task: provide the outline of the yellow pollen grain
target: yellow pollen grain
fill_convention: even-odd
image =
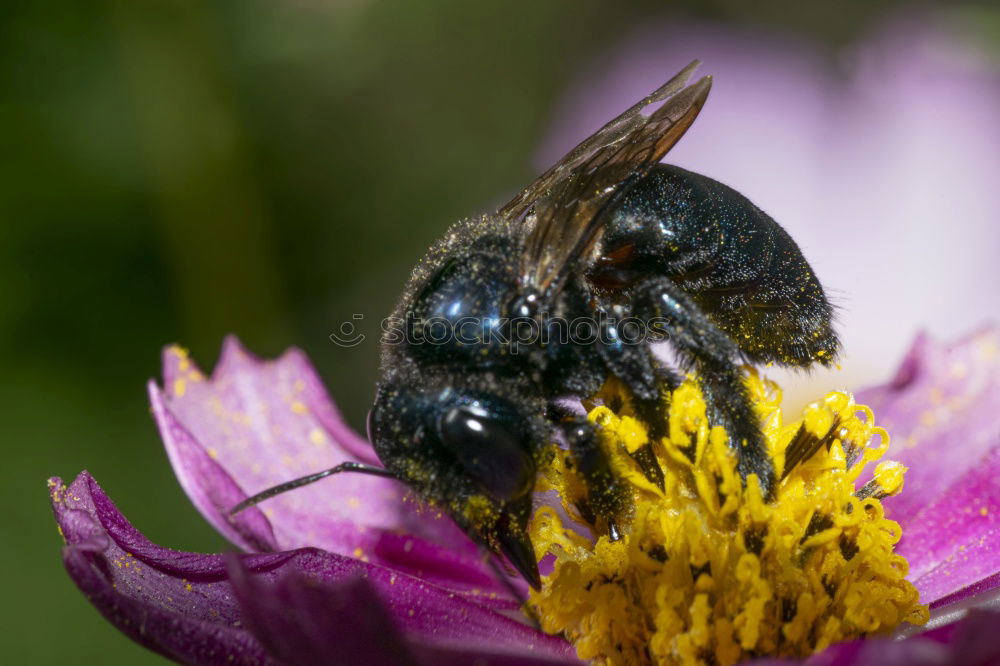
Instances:
[[[979,512],[981,516],[988,516],[989,512],[988,508],[984,506],[980,508]]]
[[[362,548],[358,547],[356,547],[353,552],[353,556],[356,558],[361,558],[364,553],[363,552]]]
[[[309,433],[309,438],[312,443],[318,446],[322,446],[327,443],[327,439],[325,433],[321,429],[317,428],[312,428]]]
[[[874,477],[885,493],[889,495],[894,495],[901,491],[903,484],[904,476],[906,469],[902,464],[894,461],[886,461],[878,464],[874,473]]]
[[[218,457],[218,453],[216,449],[209,447],[206,451],[210,458],[215,459],[219,458]]]
[[[186,392],[186,380],[183,378],[177,378],[174,382],[173,386],[175,397],[183,397]]]
[[[304,414],[308,412],[308,409],[306,405],[300,401],[296,400],[291,403],[290,407],[293,412],[297,414]]]
[[[742,483],[724,429],[707,423],[704,401],[695,379],[687,378],[663,408],[666,436],[652,447],[664,475],[664,490],[649,482],[630,453],[648,442],[625,387],[613,380],[589,403],[600,443],[627,484],[631,502],[616,519],[624,537],[612,543],[602,525],[587,523],[579,507],[586,497],[586,487],[567,451],[556,447],[538,488],[558,490],[564,514],[543,506],[535,512],[529,530],[539,559],[553,557],[554,565],[539,591],[531,591],[530,602],[545,631],[564,636],[574,644],[578,657],[598,664],[699,666],[709,663],[728,666],[759,656],[803,658],[839,641],[892,632],[902,621],[920,625],[930,617],[912,584],[905,580],[909,565],[892,551],[901,534],[899,524],[886,518],[879,498],[902,490],[905,467],[895,462],[879,462],[873,474],[878,491],[855,497],[856,482],[864,467],[880,458],[888,448],[889,436],[875,424],[871,410],[841,392],[831,393],[804,409],[801,420],[785,423],[780,409],[781,389],[750,371],[747,386],[780,482],[767,500],[755,474]],[[788,455],[793,467],[783,471],[790,444],[811,439],[819,445],[807,460]],[[581,536],[587,528],[594,538]]]

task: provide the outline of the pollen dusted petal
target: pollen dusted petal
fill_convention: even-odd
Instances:
[[[899,552],[913,561],[920,557],[920,566],[911,563],[911,577],[924,600],[935,606],[937,600],[946,598],[950,604],[966,597],[960,593],[979,594],[989,590],[986,580],[993,580],[993,586],[998,585],[996,573],[1000,571],[1000,456],[999,446],[991,451],[973,468],[952,483],[951,487],[927,505],[904,533],[907,539],[900,544]]]
[[[888,455],[908,465],[905,493],[884,501],[888,515],[899,522],[904,532],[897,549],[910,563],[910,579],[915,581],[923,599],[934,607],[956,602],[972,594],[982,594],[999,585],[1000,557],[995,545],[1000,537],[1000,511],[997,480],[1000,476],[1000,430],[996,417],[1000,410],[1000,332],[990,327],[951,344],[941,344],[923,333],[915,340],[891,383],[859,392],[859,398],[878,412],[880,421],[894,434]]]
[[[911,523],[920,522],[928,504],[970,470],[976,467],[989,451],[1000,444],[1000,427],[996,418],[1000,411],[1000,331],[990,327],[952,344],[939,343],[925,334],[917,336],[891,383],[858,392],[856,400],[871,407],[884,427],[892,434],[892,443],[887,456],[907,466],[906,491],[885,501],[887,512],[903,526],[905,536]],[[913,551],[911,565],[917,569],[923,564],[920,553]],[[905,548],[906,535],[900,545]]]
[[[237,516],[229,517],[227,510],[247,497],[228,473],[222,468],[211,453],[202,447],[175,417],[165,405],[163,393],[151,380],[148,385],[148,392],[154,418],[160,431],[164,446],[176,475],[189,498],[207,520],[224,536],[231,542],[248,551],[269,551],[278,549],[271,525],[258,507],[251,507]]]
[[[457,594],[423,580],[355,559],[311,548],[264,554],[203,555],[170,550],[151,543],[127,521],[88,473],[83,473],[67,488],[58,478],[50,481],[50,493],[57,522],[67,544],[62,555],[70,576],[93,603],[119,629],[138,642],[176,661],[195,664],[274,664],[299,656],[333,655],[359,637],[374,635],[386,651],[412,649],[415,664],[468,664],[482,658],[491,664],[524,664],[551,665],[572,663],[570,647],[561,639],[545,636],[493,609],[476,596]],[[276,645],[275,624],[313,615],[314,625],[298,627],[299,639],[320,642],[293,647],[286,642]],[[360,610],[350,604],[368,599],[382,606]],[[393,628],[397,626],[405,643],[390,644]],[[347,609],[326,617],[323,612],[336,608],[337,603],[348,604]]]
[[[675,391],[663,416],[668,436],[652,445],[665,474],[664,491],[647,481],[623,443],[635,413],[619,384],[610,381],[597,401],[622,407],[595,406],[589,414],[611,459],[633,488],[634,513],[621,523],[627,536],[612,543],[574,509],[581,499],[581,482],[560,449],[545,484],[560,491],[565,511],[598,535],[596,543],[581,537],[552,510],[538,512],[531,528],[538,554],[555,556],[554,568],[530,599],[547,631],[564,633],[575,645],[580,658],[627,664],[731,664],[760,655],[806,657],[834,643],[873,634],[889,634],[903,621],[920,624],[927,620],[927,607],[919,605],[917,591],[906,579],[906,561],[892,550],[899,537],[899,524],[885,518],[878,498],[882,490],[899,491],[902,468],[884,463],[877,477],[885,484],[863,500],[855,496],[857,479],[865,466],[881,457],[889,443],[887,434],[872,422],[872,412],[843,393],[832,393],[804,410],[801,423],[782,424],[779,389],[751,372],[747,383],[777,470],[786,472],[771,501],[766,501],[754,474],[743,487],[724,430],[706,423],[704,402],[692,377]],[[790,444],[799,453],[785,456]]]
[[[217,556],[180,553],[157,547],[139,537],[85,471],[67,488],[58,477],[49,482],[54,513],[64,539],[63,561],[70,576],[92,604],[118,629],[144,646],[180,663],[225,663],[230,656],[236,664],[278,664],[240,623],[241,613],[226,582],[220,582],[220,571],[213,561]],[[109,528],[141,548],[147,556],[158,550],[163,562],[139,557],[116,540]],[[273,565],[278,555],[255,556],[254,567]]]
[[[435,511],[421,509],[408,496],[405,487],[394,480],[356,474],[345,474],[277,496],[231,520],[226,511],[246,496],[297,477],[331,467],[346,460],[377,461],[368,442],[354,433],[343,421],[305,355],[294,348],[275,361],[257,360],[232,337],[227,339],[218,366],[208,379],[194,364],[185,351],[172,345],[163,351],[164,389],[149,385],[154,413],[176,472],[190,498],[209,521],[235,544],[250,550],[270,550],[312,546],[403,567],[413,562],[434,581],[451,581],[463,589],[480,588],[498,593],[503,590],[482,562],[477,547],[452,522]]]

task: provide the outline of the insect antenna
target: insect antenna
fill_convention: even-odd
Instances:
[[[233,516],[248,508],[277,495],[315,482],[332,475],[344,472],[353,472],[386,478],[399,479],[396,475],[384,468],[357,462],[344,462],[334,467],[277,485],[260,492],[242,501],[229,510],[229,515]],[[499,562],[496,554],[480,545],[480,549],[497,581],[506,588],[509,594],[516,600],[534,628],[540,631],[540,620],[530,607],[526,597],[509,579]]]
[[[396,479],[396,475],[387,469],[356,462],[344,462],[334,467],[274,486],[256,494],[244,500],[229,510],[229,515],[233,516],[246,509],[279,494],[313,483],[329,476],[343,472],[353,472]]]

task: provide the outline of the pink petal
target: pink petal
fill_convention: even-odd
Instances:
[[[350,654],[362,664],[414,664],[418,661],[429,666],[455,666],[473,663],[486,663],[496,666],[554,666],[575,663],[569,656],[571,650],[566,642],[519,629],[506,640],[495,641],[495,628],[477,636],[479,618],[457,602],[453,604],[463,620],[456,622],[443,618],[433,618],[415,630],[413,621],[399,620],[400,611],[393,600],[386,602],[378,584],[360,576],[330,583],[295,572],[267,581],[268,576],[249,575],[237,558],[230,565],[231,577],[236,595],[245,611],[248,623],[271,652],[290,664],[328,664],[331,652]],[[427,615],[426,604],[409,602],[406,618],[417,617],[416,607],[425,606],[419,616]],[[448,627],[461,626],[460,632],[470,632],[458,639]],[[345,625],[354,626],[352,633],[343,631]],[[497,617],[492,617],[488,624],[497,625]],[[398,625],[407,631],[396,631]],[[413,640],[406,641],[407,632]]]
[[[350,460],[374,461],[370,445],[346,426],[326,393],[314,369],[301,351],[291,349],[276,361],[262,361],[250,355],[234,338],[227,338],[220,363],[207,381],[197,367],[176,347],[164,351],[164,390],[150,382],[149,391],[154,414],[173,466],[184,489],[207,520],[234,543],[248,550],[273,550],[312,546],[389,566],[465,591],[494,595],[497,603],[510,605],[509,593],[486,566],[476,545],[447,518],[419,506],[400,482],[358,474],[344,474],[278,496],[232,519],[227,511],[248,495],[276,484]]]
[[[1000,441],[1000,336],[996,329],[988,329],[950,345],[937,343],[925,334],[918,336],[892,381],[885,385],[864,390],[856,394],[857,401],[872,407],[878,423],[890,432],[891,442],[886,458],[901,461],[909,467],[903,493],[885,501],[890,516],[904,527],[904,541],[912,524],[925,519],[928,505],[981,462]],[[966,507],[956,507],[951,511],[964,512]]]
[[[914,342],[891,382],[856,393],[856,400],[873,408],[877,420],[892,436],[887,458],[901,461],[909,467],[902,495],[884,500],[888,515],[901,523],[904,532],[897,550],[910,561],[910,578],[921,592],[921,600],[936,607],[958,602],[973,595],[987,593],[999,583],[1000,561],[998,518],[1000,508],[1000,418],[1000,336],[996,329],[987,329],[947,346],[922,333]]]
[[[164,403],[164,394],[151,380],[147,388],[155,421],[158,425],[167,454],[180,483],[192,502],[209,522],[224,536],[233,543],[248,551],[269,551],[278,549],[270,523],[258,507],[252,507],[234,517],[228,516],[228,509],[242,501],[247,495],[215,460],[177,420]]]
[[[922,602],[931,603],[950,595],[949,602],[962,600],[954,594],[966,590],[971,594],[984,591],[980,582],[1000,573],[1000,446],[996,446],[976,465],[928,504],[910,521],[897,552],[909,559],[911,567],[909,577],[920,591]]]
[[[135,641],[171,659],[192,664],[234,663],[239,664],[277,664],[240,622],[241,612],[227,584],[219,580],[208,556],[159,549],[164,558],[162,567],[154,566],[119,543],[108,528],[122,536],[135,538],[133,531],[87,473],[82,473],[67,489],[58,478],[49,480],[50,492],[58,525],[67,545],[63,550],[64,563],[70,576],[92,604],[116,627]],[[255,569],[273,564],[275,555],[264,555],[251,565]],[[137,540],[147,554],[152,546],[140,536]]]
[[[88,473],[81,474],[68,489],[57,478],[49,481],[55,515],[67,544],[63,557],[71,577],[103,614],[131,638],[169,657],[185,663],[255,663],[271,663],[271,659],[258,642],[258,634],[268,648],[280,647],[266,625],[280,621],[276,614],[321,615],[322,605],[337,602],[324,592],[375,594],[385,612],[367,609],[331,615],[323,633],[305,632],[322,645],[311,645],[303,654],[333,653],[371,622],[387,618],[411,640],[441,657],[441,664],[470,663],[479,658],[503,657],[498,664],[571,662],[572,648],[562,639],[544,635],[490,607],[487,597],[458,594],[406,574],[314,548],[254,555],[207,555],[175,551],[153,544],[129,523]],[[360,592],[348,583],[361,579],[367,586]],[[389,635],[390,627],[375,627],[375,635]],[[302,583],[321,589],[316,593],[303,588]]]

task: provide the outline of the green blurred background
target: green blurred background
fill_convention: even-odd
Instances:
[[[573,76],[616,46],[637,22],[683,16],[782,30],[835,51],[898,4],[885,2],[678,2],[609,3],[584,0],[385,2],[374,0],[234,0],[206,4],[189,0],[140,0],[8,2],[0,10],[0,400],[0,440],[4,447],[0,564],[6,597],[0,617],[6,663],[137,663],[162,661],[119,635],[79,594],[61,567],[58,537],[46,502],[45,479],[54,473],[70,479],[84,467],[92,472],[138,527],[156,542],[193,550],[217,550],[225,546],[189,505],[167,464],[146,404],[143,382],[158,375],[160,346],[175,341],[189,347],[204,369],[212,368],[223,336],[234,331],[255,351],[268,356],[297,344],[313,358],[351,423],[362,425],[376,372],[375,330],[419,254],[452,220],[494,204],[532,177],[532,153],[550,122],[550,110]],[[370,341],[351,350],[336,347],[327,336],[354,312],[364,312]]]

